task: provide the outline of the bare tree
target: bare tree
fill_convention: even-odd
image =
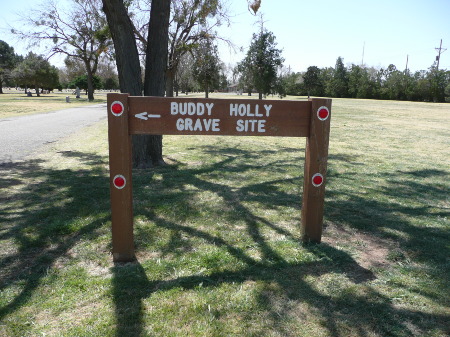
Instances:
[[[224,23],[229,24],[228,12],[224,5],[225,0],[171,0],[171,12],[169,28],[168,61],[166,73],[166,96],[171,97],[178,86],[177,80],[178,68],[183,57],[197,48],[201,40],[207,38],[217,38],[225,41],[232,47],[232,43],[228,40],[221,37],[213,30]],[[148,28],[149,0],[140,0],[129,3],[127,10],[132,21],[133,25],[133,29],[136,37],[138,49],[142,58],[145,59],[146,52]]]
[[[44,41],[49,41],[48,52],[49,57],[59,53],[82,61],[85,67],[88,80],[88,98],[91,102],[94,98],[93,77],[96,73],[100,56],[104,53],[109,51],[111,44],[106,19],[99,10],[100,6],[99,0],[75,0],[70,3],[69,10],[64,10],[59,7],[56,2],[52,0],[40,10],[33,9],[33,13],[23,19],[34,28],[32,31],[24,31],[20,29],[13,29],[13,33],[17,34],[20,37],[29,40],[32,45],[37,45]]]
[[[193,67],[194,59],[192,54],[188,53],[181,58],[179,63],[175,78],[175,88],[174,86],[176,96],[178,96],[179,90],[186,93],[193,90],[196,84],[193,77],[193,70],[192,72]]]
[[[82,76],[86,74],[84,63],[79,59],[72,58],[67,56],[64,60],[64,67],[59,69],[60,84],[64,86],[62,87],[67,87],[70,82],[76,78]]]
[[[231,44],[229,41],[222,38],[213,30],[225,22],[229,25],[229,17],[226,9],[222,1],[218,0],[211,1],[207,0],[178,0],[173,2],[170,27],[169,32],[170,40],[167,70],[166,95],[169,97],[173,97],[174,82],[179,63],[183,55],[194,50],[199,45],[200,41],[206,38],[219,38]]]

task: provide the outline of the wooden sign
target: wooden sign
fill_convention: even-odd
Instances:
[[[296,137],[306,137],[305,167],[301,221],[301,235],[303,241],[321,242],[326,172],[327,166],[331,104],[331,99],[313,99],[308,101],[219,99],[177,98],[130,96],[126,94],[108,94],[108,120],[112,229],[113,255],[114,261],[130,261],[134,259],[133,229],[131,135],[136,134],[177,135],[267,136]]]
[[[131,97],[128,107],[132,112],[129,123],[131,134],[197,135],[257,136],[281,136],[302,137],[309,135],[309,126],[311,102],[242,100],[216,99],[194,99],[151,97]]]

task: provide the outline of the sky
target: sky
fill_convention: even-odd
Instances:
[[[391,64],[404,71],[408,57],[408,67],[411,71],[426,70],[433,64],[438,53],[435,48],[439,48],[441,39],[443,40],[442,47],[449,49],[441,54],[440,69],[450,69],[450,0],[315,0],[311,1],[295,0],[262,0],[258,14],[262,14],[265,28],[273,33],[285,60],[284,65],[295,72],[304,71],[310,66],[327,67],[334,67],[338,56],[342,57],[347,66],[364,63],[368,67],[385,68]],[[251,14],[247,7],[247,0],[224,0],[228,4],[232,24],[228,27],[224,24],[217,30],[220,36],[243,48],[243,52],[233,52],[223,43],[219,44],[220,58],[227,64],[235,64],[244,58],[246,49],[250,44],[253,34],[259,31],[258,17]],[[32,0],[22,1],[0,0],[0,38],[15,48],[15,53],[27,54],[26,44],[18,41],[9,33],[10,26],[19,27],[18,13],[30,13],[46,0]],[[61,66],[61,57],[49,60],[57,66]]]

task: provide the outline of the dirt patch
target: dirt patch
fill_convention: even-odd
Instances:
[[[394,242],[352,229],[348,229],[334,224],[332,225],[328,225],[324,234],[322,241],[332,246],[351,246],[352,248],[357,250],[354,256],[356,262],[363,268],[371,270],[379,268],[387,268],[392,262],[388,258],[390,252],[398,250],[398,245]]]

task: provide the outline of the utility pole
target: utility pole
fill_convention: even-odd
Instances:
[[[361,67],[365,66],[364,65],[364,60],[365,46],[365,42],[364,40],[362,55]]]
[[[447,50],[446,48],[442,48],[442,38],[440,42],[440,46],[439,48],[435,48],[435,49],[438,53],[438,56],[436,56],[437,66],[437,70],[439,70],[439,66],[440,58],[441,54]]]
[[[408,67],[409,55],[407,55],[406,63],[405,74],[407,73],[408,69]]]
[[[404,92],[405,98],[407,97],[408,81],[408,76],[407,78],[408,72],[408,67],[409,55],[407,54],[406,64],[404,80],[405,80]]]

